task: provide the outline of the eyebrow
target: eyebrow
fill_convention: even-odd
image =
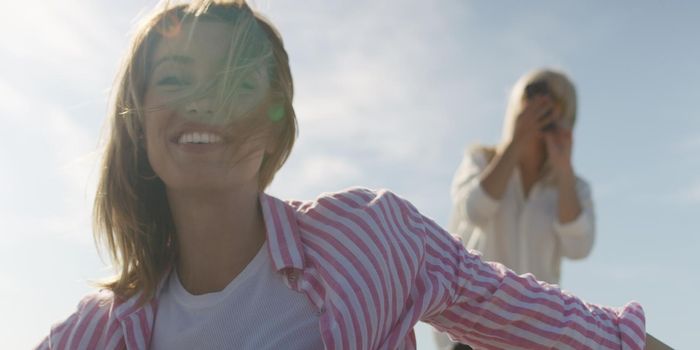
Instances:
[[[171,55],[160,58],[153,65],[152,72],[154,72],[158,66],[162,63],[170,61],[173,62],[181,64],[190,64],[193,60],[191,57],[182,55]]]

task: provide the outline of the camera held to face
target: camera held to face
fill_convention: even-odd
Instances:
[[[556,100],[556,98],[546,81],[536,81],[529,84],[525,88],[525,96],[527,100],[531,100],[537,96],[549,96]],[[551,122],[544,126],[541,130],[544,132],[549,132],[554,131],[557,127],[557,122]],[[553,113],[553,109],[549,108],[540,118],[547,118]]]

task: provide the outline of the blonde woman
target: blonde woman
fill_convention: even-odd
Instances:
[[[116,276],[79,303],[76,312],[53,327],[39,349],[413,349],[417,348],[413,326],[422,319],[464,341],[485,348],[606,348],[641,349],[645,343],[644,314],[640,305],[633,302],[620,309],[592,305],[530,277],[521,277],[501,265],[484,262],[405,200],[388,191],[357,188],[322,195],[311,201],[283,201],[263,192],[288,155],[296,136],[296,122],[292,103],[293,87],[288,58],[280,37],[272,25],[241,1],[218,2],[198,1],[189,5],[169,6],[158,11],[137,32],[118,79],[104,166],[95,206],[96,238],[107,245],[116,267]]]
[[[583,259],[591,252],[595,231],[593,203],[589,184],[575,174],[571,160],[572,132],[576,120],[577,100],[574,85],[564,73],[549,69],[541,69],[527,73],[517,81],[511,92],[505,119],[502,142],[497,147],[477,146],[468,150],[454,177],[451,193],[454,208],[448,229],[462,238],[468,248],[479,251],[485,260],[500,262],[519,274],[532,273],[537,279],[554,284],[559,284],[562,258]],[[436,335],[440,348],[450,346],[445,336]]]
[[[449,230],[461,236],[468,248],[480,251],[484,259],[500,262],[518,273],[533,273],[537,279],[554,284],[559,284],[561,258],[584,259],[592,249],[595,231],[594,209],[590,186],[575,174],[571,159],[573,141],[572,132],[576,120],[577,102],[575,88],[566,75],[556,70],[542,69],[525,74],[513,87],[507,110],[502,143],[496,147],[475,147],[468,151],[454,178],[452,189],[453,211]]]

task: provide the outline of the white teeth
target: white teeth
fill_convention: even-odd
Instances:
[[[181,135],[178,140],[178,144],[207,144],[222,143],[222,137],[218,135],[210,133],[204,132],[192,132],[186,133]]]

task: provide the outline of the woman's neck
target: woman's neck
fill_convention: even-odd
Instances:
[[[176,265],[178,274],[183,286],[192,294],[201,294],[220,291],[244,269],[257,253],[265,240],[265,228],[258,197],[257,191],[215,191],[209,192],[168,190],[168,198],[176,230],[177,242],[177,254]]]

